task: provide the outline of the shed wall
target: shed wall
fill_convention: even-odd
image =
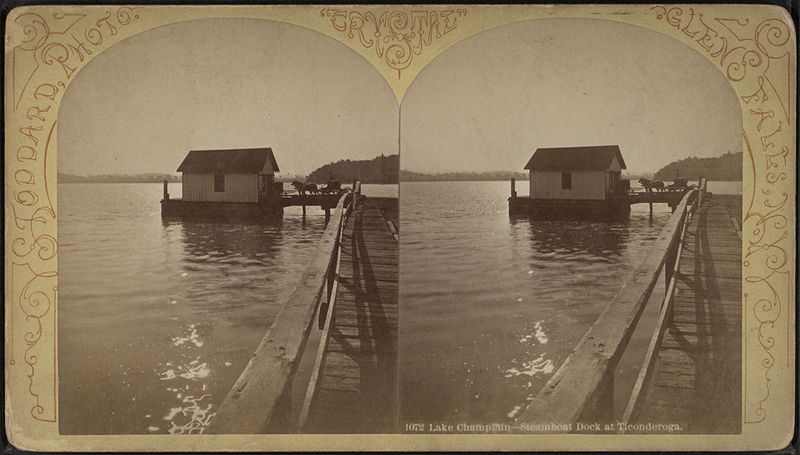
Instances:
[[[225,174],[225,181],[224,192],[214,192],[214,174],[190,174],[184,173],[182,179],[182,184],[183,200],[190,201],[213,201],[236,202],[258,202],[258,174]]]
[[[605,171],[576,171],[572,172],[572,190],[561,190],[561,172],[547,171],[532,171],[530,175],[530,197],[536,199],[560,199],[583,200],[605,200],[606,176]]]

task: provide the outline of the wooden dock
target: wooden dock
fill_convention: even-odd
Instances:
[[[325,194],[321,193],[315,194],[289,194],[287,193],[280,196],[280,204],[282,207],[295,206],[318,206],[323,209],[331,209],[335,208],[341,196],[339,193],[331,193]]]
[[[686,193],[665,225],[646,257],[549,381],[537,394],[529,396],[516,420],[521,423],[561,424],[564,432],[581,431],[577,423],[596,422],[610,424],[614,432],[721,434],[739,433],[741,422],[741,239],[723,203],[715,201],[706,191],[706,182],[702,178],[698,187]],[[639,373],[621,416],[615,410],[615,372],[655,286],[663,275],[666,289],[654,330]]]
[[[238,379],[204,432],[214,434],[235,434],[276,432],[359,433],[396,432],[397,383],[398,248],[396,226],[388,221],[381,210],[360,194],[360,183],[356,182],[352,190],[340,196],[320,241],[315,256]],[[298,366],[304,358],[313,360],[311,373],[298,373]],[[310,338],[319,338],[317,346],[306,346]],[[298,404],[293,391],[305,391]],[[396,203],[383,202],[383,206],[396,207]],[[316,337],[311,336],[316,329],[320,331]],[[396,213],[388,217],[396,220]]]
[[[527,215],[542,218],[587,218],[596,219],[625,217],[629,214],[631,205],[638,204],[649,204],[651,215],[653,212],[653,204],[665,203],[674,211],[689,190],[655,191],[630,191],[620,194],[610,195],[604,200],[532,199],[528,196],[518,197],[514,187],[515,183],[513,178],[511,195],[508,199],[509,215]]]
[[[398,243],[380,210],[367,200],[359,203],[344,229],[338,291],[335,304],[329,342],[320,367],[320,381],[303,431],[314,433],[393,433],[397,431],[397,332],[398,310]]]
[[[679,203],[687,191],[681,190],[677,190],[675,191],[631,191],[626,194],[626,197],[629,205],[641,203],[665,203],[674,209]]]
[[[727,209],[712,198],[705,200],[688,225],[677,274],[677,284],[670,321],[655,351],[655,365],[651,376],[642,389],[642,399],[631,419],[631,423],[672,423],[680,425],[685,433],[707,434],[739,433],[741,429],[741,319],[742,313],[741,260],[741,241],[732,224]]]

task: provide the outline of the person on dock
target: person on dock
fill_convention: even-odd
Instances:
[[[324,193],[339,193],[341,188],[341,184],[334,176],[331,171],[329,174],[328,180],[324,189]]]

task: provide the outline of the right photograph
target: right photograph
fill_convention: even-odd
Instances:
[[[629,24],[587,19],[542,19],[509,24],[469,37],[440,54],[418,75],[403,98],[400,119],[400,248],[399,297],[402,304],[399,329],[400,430],[405,433],[740,434],[742,417],[742,109],[729,80],[700,53],[665,35]]]

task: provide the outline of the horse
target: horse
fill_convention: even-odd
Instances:
[[[666,190],[665,186],[663,181],[659,180],[651,180],[644,178],[640,178],[639,183],[643,186],[646,191],[651,192],[655,189],[660,192],[662,192]]]
[[[316,184],[312,183],[304,183],[296,180],[292,182],[292,186],[297,190],[300,195],[305,195],[306,190],[311,194],[318,194],[318,188]]]

